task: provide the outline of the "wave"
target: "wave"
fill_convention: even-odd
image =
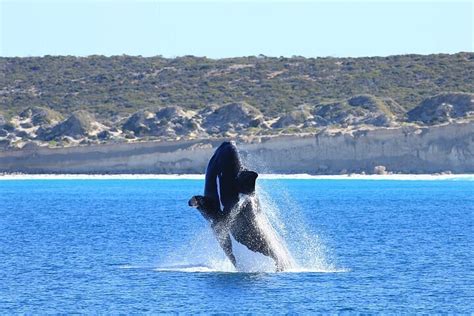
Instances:
[[[209,263],[183,264],[178,264],[160,265],[156,266],[152,265],[140,265],[126,264],[118,265],[118,269],[131,270],[152,270],[158,272],[172,272],[195,273],[346,273],[351,271],[350,269],[342,268],[327,268],[329,267],[321,268],[307,268],[297,267],[286,270],[282,272],[276,272],[273,266],[260,266],[260,269],[249,269],[245,266],[240,269],[235,268],[225,260],[217,260],[208,264]]]
[[[205,264],[199,264],[195,265],[191,264],[192,265],[184,265],[166,266],[158,267],[153,269],[154,271],[163,272],[172,272],[195,273],[280,273],[342,273],[346,273],[351,271],[348,269],[315,269],[299,268],[289,269],[282,272],[277,272],[273,269],[274,270],[258,271],[243,271],[237,270],[233,268],[229,269],[225,267],[222,268],[210,266]]]
[[[214,272],[229,273],[234,273],[239,272],[233,268],[229,269],[225,266],[219,268],[204,264],[191,264],[189,265],[175,265],[158,267],[152,270],[160,272],[175,272],[198,273],[210,273]]]

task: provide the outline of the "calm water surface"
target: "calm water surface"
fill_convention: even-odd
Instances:
[[[266,212],[298,263],[296,271],[288,273],[273,273],[271,263],[241,247],[237,257],[242,263],[241,272],[234,272],[213,239],[205,222],[196,211],[186,206],[189,197],[202,191],[202,180],[6,180],[0,182],[0,308],[1,314],[20,313],[80,313],[211,312],[283,314],[290,312],[468,312],[474,312],[474,181],[272,180],[261,180],[259,189]]]

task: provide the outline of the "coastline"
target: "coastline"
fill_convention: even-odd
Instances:
[[[270,137],[255,137],[251,139],[235,139],[245,165],[249,166],[261,173],[269,173],[281,175],[317,175],[323,178],[331,174],[330,179],[349,174],[359,179],[364,179],[363,174],[422,175],[474,174],[474,120],[427,127],[404,126],[361,130],[327,130],[320,133],[310,134],[281,135]],[[149,179],[152,175],[158,175],[162,178],[201,174],[205,170],[210,157],[222,141],[233,140],[228,138],[167,141],[153,141],[134,143],[100,144],[85,146],[56,148],[30,147],[8,151],[0,151],[0,174],[56,175],[108,175],[139,174]]]
[[[336,180],[386,180],[409,181],[420,180],[424,181],[433,180],[453,180],[474,181],[474,174],[397,174],[375,175],[354,174],[334,175],[320,175],[298,174],[260,174],[258,179],[269,180]],[[0,181],[5,180],[204,180],[204,174],[0,174]]]
[[[246,165],[251,166],[262,173],[283,174],[337,175],[346,174],[376,174],[384,170],[389,174],[474,174],[474,124],[474,120],[427,127],[403,126],[389,128],[346,130],[341,129],[329,130],[315,134],[282,135],[271,137],[257,137],[250,139],[235,139]],[[207,164],[215,149],[223,141],[232,139],[221,138],[171,141],[105,144],[85,146],[56,148],[32,147],[8,151],[0,151],[0,173],[7,174],[153,174],[201,174],[206,168]]]

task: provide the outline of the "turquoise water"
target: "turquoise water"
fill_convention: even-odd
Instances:
[[[264,209],[298,266],[291,272],[274,274],[272,263],[267,258],[251,253],[243,247],[236,247],[239,271],[235,271],[226,260],[201,216],[186,205],[189,197],[202,191],[203,180],[6,180],[0,182],[0,308],[1,314],[22,313],[105,313],[208,312],[284,314],[291,312],[307,313],[314,312],[453,312],[468,313],[474,311],[474,215],[474,181],[270,180],[259,180],[259,191]]]

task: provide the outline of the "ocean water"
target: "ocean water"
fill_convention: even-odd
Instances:
[[[271,260],[235,245],[239,269],[235,270],[225,258],[204,220],[197,211],[187,206],[188,198],[203,191],[203,180],[116,180],[75,180],[5,180],[0,182],[0,314],[27,313],[167,313],[171,312],[194,313],[203,312],[284,314],[288,313],[337,312],[472,313],[474,309],[474,180],[417,181],[379,180],[259,179],[258,193],[265,213],[295,263],[294,270],[276,274]]]

